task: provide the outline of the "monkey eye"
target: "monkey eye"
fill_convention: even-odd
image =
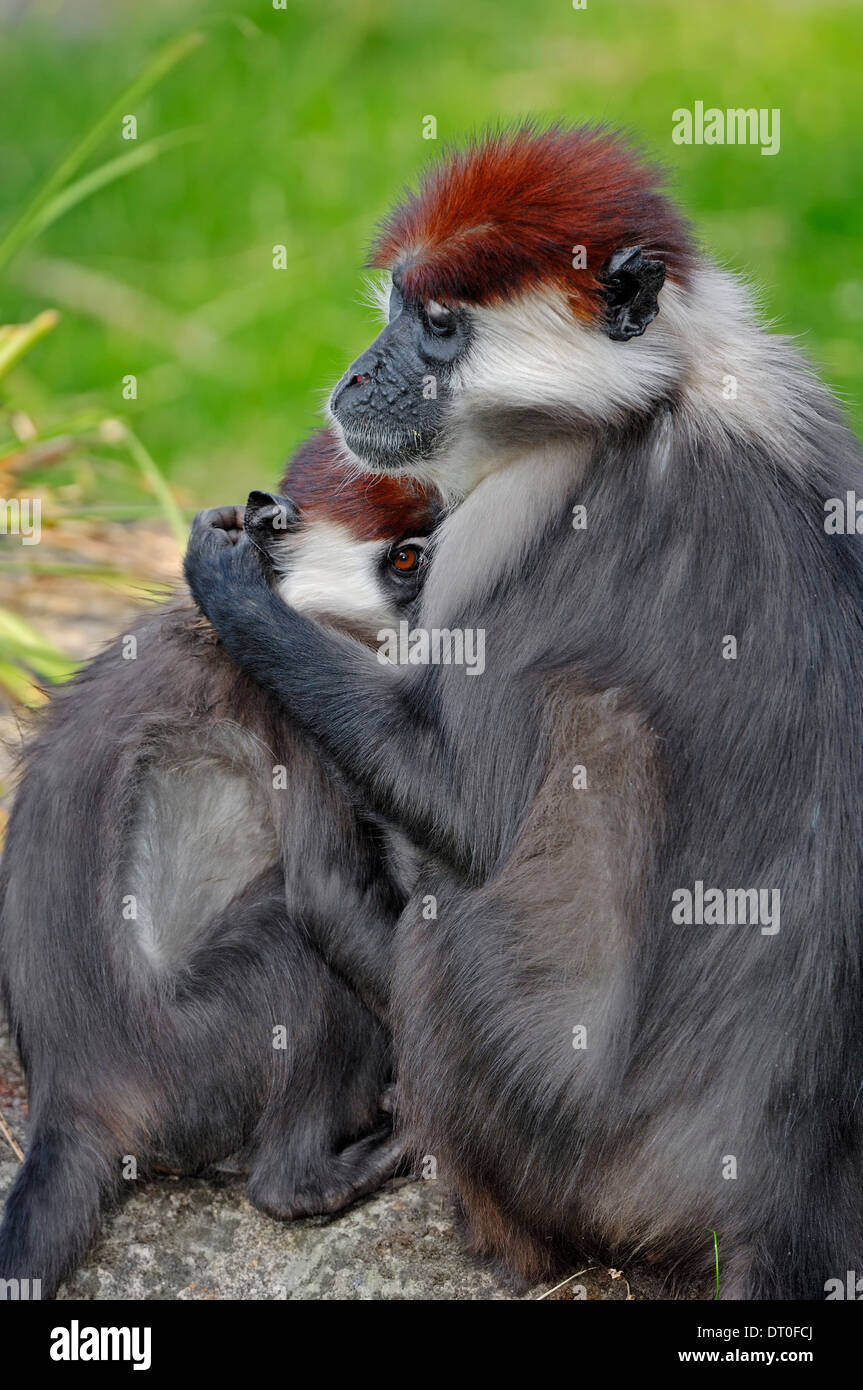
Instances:
[[[455,318],[451,310],[435,301],[429,301],[425,307],[425,315],[431,332],[436,336],[446,336],[454,331],[455,323]]]
[[[389,557],[389,562],[398,573],[407,574],[415,571],[425,562],[424,548],[421,543],[414,541],[404,541],[392,548]]]

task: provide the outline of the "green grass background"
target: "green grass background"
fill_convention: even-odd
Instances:
[[[489,122],[525,116],[607,121],[628,126],[668,165],[676,191],[712,252],[760,284],[767,313],[798,335],[861,423],[863,284],[861,253],[863,162],[863,6],[825,1],[589,0],[585,11],[560,0],[291,0],[284,12],[267,0],[230,5],[176,0],[33,3],[13,22],[11,0],[0,0],[0,232],[63,153],[95,120],[159,44],[204,20],[249,18],[258,32],[214,23],[206,43],[135,110],[140,141],[191,125],[203,128],[198,143],[174,150],[71,211],[10,265],[1,289],[0,321],[22,320],[55,303],[64,320],[4,383],[5,396],[38,413],[56,395],[127,417],[188,504],[240,501],[251,484],[269,484],[288,450],[316,423],[324,390],[369,338],[370,313],[361,302],[361,264],[376,221],[396,192],[450,139]],[[782,151],[772,159],[749,147],[676,147],[670,140],[672,110],[701,100],[707,105],[781,108]],[[129,150],[118,131],[98,152],[97,162]],[[120,381],[129,372],[139,377],[138,401],[123,402]],[[288,269],[271,269],[273,243],[288,246]],[[437,117],[438,142],[422,139],[423,116]]]

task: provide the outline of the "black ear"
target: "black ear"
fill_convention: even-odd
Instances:
[[[606,262],[599,277],[606,287],[605,294],[607,305],[606,321],[608,336],[615,341],[625,341],[632,337],[641,335],[659,312],[658,294],[665,280],[667,270],[663,261],[656,259],[646,259],[641,247],[627,247],[616,251]]]

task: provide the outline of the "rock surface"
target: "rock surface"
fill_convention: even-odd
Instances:
[[[220,1170],[204,1178],[154,1177],[135,1184],[129,1196],[106,1220],[102,1236],[81,1267],[60,1291],[60,1299],[112,1300],[184,1299],[299,1300],[495,1300],[540,1298],[551,1286],[516,1290],[462,1253],[447,1190],[439,1183],[399,1178],[338,1217],[280,1224],[259,1213],[245,1198],[242,1174]],[[550,1297],[570,1300],[574,1284],[583,1286],[587,1299],[626,1299],[628,1284],[636,1298],[667,1298],[657,1277],[648,1267],[624,1270],[625,1278],[613,1278],[605,1266],[596,1266]],[[25,1147],[26,1113],[23,1079],[8,1038],[0,1038],[0,1112],[20,1146]],[[20,1162],[0,1133],[0,1201],[4,1198]]]

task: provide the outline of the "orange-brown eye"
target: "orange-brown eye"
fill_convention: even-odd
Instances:
[[[394,551],[391,558],[393,566],[399,572],[405,573],[415,570],[421,562],[421,552],[413,546],[401,546]]]

